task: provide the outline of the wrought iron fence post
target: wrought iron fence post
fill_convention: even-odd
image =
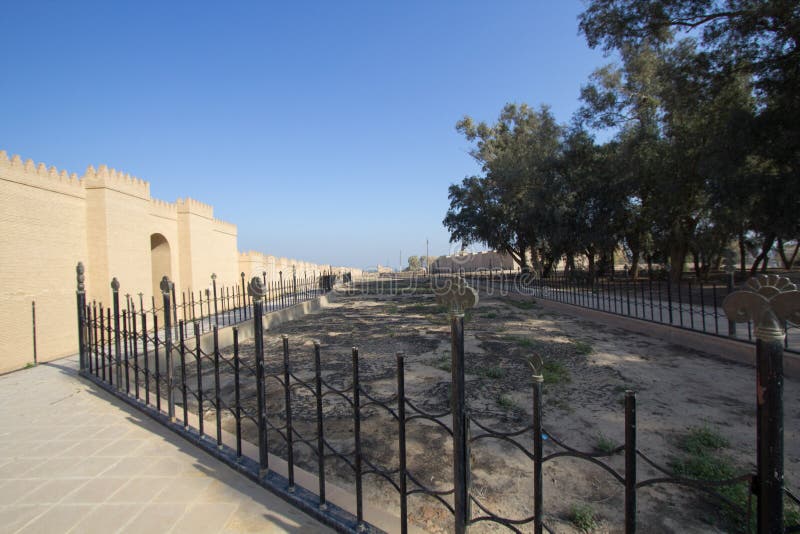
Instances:
[[[757,497],[757,524],[759,533],[783,533],[784,454],[783,447],[783,357],[785,333],[783,326],[785,321],[800,322],[800,292],[788,278],[771,275],[761,275],[748,280],[745,290],[736,291],[728,295],[723,302],[723,309],[729,319],[737,322],[754,321],[756,341],[757,411],[757,472],[755,490]]]
[[[397,386],[398,418],[399,474],[400,510],[401,534],[406,534],[408,530],[407,489],[406,443],[405,387],[404,372],[404,353],[400,352],[396,353],[397,365]]]
[[[115,356],[114,360],[116,368],[116,383],[117,389],[121,391],[122,387],[122,370],[121,351],[120,328],[120,316],[119,293],[120,284],[116,277],[114,277],[111,282],[114,320],[114,344]]]
[[[175,285],[173,281],[170,281],[171,300],[172,308],[172,314],[173,322],[171,323],[173,327],[177,324],[177,303]]]
[[[668,275],[667,282],[668,309],[669,323],[673,325],[673,317],[672,300],[671,281],[669,273],[670,272],[668,269],[667,274]]]
[[[159,286],[162,292],[163,304],[164,322],[165,361],[167,374],[168,404],[168,412],[169,420],[174,422],[175,418],[174,377],[174,373],[172,356],[172,327],[171,322],[172,318],[170,301],[172,285],[168,277],[164,274]],[[157,375],[156,380],[158,384],[159,377]],[[157,325],[153,327],[157,329]],[[156,359],[158,357],[156,351]]]
[[[465,396],[465,377],[464,334],[463,330],[465,310],[474,306],[478,301],[478,293],[467,285],[463,278],[459,277],[451,280],[449,287],[437,296],[438,303],[449,309],[451,332],[451,370],[452,374],[451,397],[451,406],[453,422],[453,457],[455,528],[456,534],[464,534],[467,530],[470,520],[470,481],[469,422]]]
[[[363,529],[363,500],[362,477],[362,460],[361,437],[361,413],[359,367],[359,352],[357,347],[352,347],[353,398],[354,430],[354,465],[355,471],[357,523],[359,529]]]
[[[84,267],[81,261],[76,265],[76,274],[77,286],[76,295],[78,318],[79,365],[80,374],[85,374],[87,366],[87,361],[86,330],[87,326],[86,315],[86,307],[84,277]],[[33,303],[34,316],[34,346],[35,348],[35,303]],[[34,355],[36,354],[34,348]]]
[[[218,328],[219,324],[218,308],[217,297],[217,290],[216,279],[217,277],[215,273],[212,273],[211,277],[212,283],[214,303],[214,310],[215,324]]]
[[[264,309],[265,313],[269,311],[269,287],[266,280],[266,271],[262,271],[262,280],[265,290],[265,302]]]
[[[288,335],[282,335],[283,357],[284,384],[284,400],[285,406],[287,453],[289,492],[295,493],[294,468],[294,456],[292,415],[291,394],[291,386],[290,365]]]
[[[247,310],[248,306],[247,297],[247,293],[245,281],[245,273],[241,271],[241,275],[240,273],[242,283],[241,288],[241,300],[243,308],[242,312],[243,314],[243,318],[247,320]]]
[[[542,364],[541,359],[537,357],[536,362],[533,366],[533,412],[534,466],[534,530],[535,534],[542,534],[543,530],[543,481],[542,468],[543,446],[542,400],[542,387],[544,379],[542,372]]]
[[[634,534],[636,530],[637,499],[636,490],[637,477],[636,466],[637,462],[636,453],[636,397],[635,392],[628,390],[625,394],[625,534]]]
[[[323,414],[322,386],[321,369],[320,346],[319,341],[314,340],[314,372],[315,376],[314,385],[315,386],[314,393],[316,407],[317,447],[316,453],[318,466],[318,485],[319,507],[322,511],[327,509],[325,473],[325,448]]]
[[[253,305],[253,331],[255,346],[256,365],[258,433],[259,447],[259,478],[265,477],[268,471],[267,424],[265,406],[265,380],[263,334],[263,300],[265,293],[265,289],[261,280],[258,276],[254,276],[249,285],[249,290]]]
[[[734,288],[734,271],[730,271],[729,276],[727,280],[727,287],[729,296],[733,292]],[[731,337],[736,337],[736,321],[729,319],[728,322],[728,335]]]

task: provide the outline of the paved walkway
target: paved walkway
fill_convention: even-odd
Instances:
[[[76,357],[0,376],[0,533],[32,532],[55,533],[168,532],[172,533],[309,532],[333,532],[143,415],[76,376]]]

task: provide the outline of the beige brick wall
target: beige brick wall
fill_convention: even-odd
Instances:
[[[30,163],[24,164],[17,158],[10,162],[4,153],[0,153],[0,249],[2,253],[2,280],[0,289],[0,345],[4,348],[0,357],[0,373],[22,367],[33,360],[31,301],[36,300],[37,346],[40,362],[75,352],[77,341],[75,264],[87,258],[85,193],[78,179]]]
[[[296,265],[300,277],[303,269],[319,271],[328,267],[253,252],[239,255],[236,225],[214,219],[212,206],[187,198],[171,203],[151,198],[148,182],[102,166],[89,167],[82,178],[16,157],[10,158],[0,150],[0,248],[2,252],[2,285],[0,293],[0,342],[4,350],[0,357],[0,373],[20,368],[33,360],[31,301],[36,300],[37,344],[39,360],[45,362],[77,351],[76,290],[75,266],[80,260],[85,264],[87,301],[97,300],[107,307],[111,305],[110,280],[115,276],[120,282],[120,302],[124,305],[127,292],[137,304],[139,291],[149,309],[153,293],[159,300],[158,281],[151,258],[151,235],[160,234],[168,242],[170,278],[175,283],[178,299],[184,289],[203,290],[211,285],[211,273],[216,273],[218,286],[240,284],[240,272],[259,273],[266,270],[270,279],[276,279],[279,269],[290,279],[292,265]]]

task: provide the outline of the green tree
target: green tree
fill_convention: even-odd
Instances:
[[[491,126],[482,122],[477,124],[467,116],[455,126],[474,145],[471,154],[481,165],[484,175],[465,178],[461,184],[450,186],[450,208],[443,222],[451,234],[451,242],[483,242],[495,249],[507,252],[522,269],[528,269],[527,257],[530,252],[537,264],[543,259],[551,265],[554,257],[558,254],[559,241],[553,238],[553,229],[560,227],[563,211],[558,201],[559,189],[555,183],[555,165],[560,153],[563,127],[556,122],[549,109],[545,107],[536,110],[526,105],[507,104],[503,109],[497,122]]]
[[[419,271],[422,267],[420,257],[415,255],[413,255],[408,257],[408,267],[404,270],[409,271]]]
[[[693,107],[706,106],[705,117],[730,123],[730,111],[741,107],[735,104],[722,112],[715,106],[725,101],[732,87],[741,86],[736,99],[744,95],[754,99],[749,125],[737,131],[726,130],[737,143],[732,164],[709,156],[708,143],[704,141],[702,158],[708,163],[704,172],[718,182],[709,186],[716,225],[724,223],[736,231],[742,253],[748,240],[757,239],[761,244],[751,271],[766,266],[766,258],[774,242],[796,238],[800,229],[795,215],[800,207],[800,91],[800,5],[794,0],[693,0],[592,0],[580,18],[580,27],[590,46],[622,51],[650,46],[688,57],[681,36],[696,36],[691,62],[675,62],[682,69],[691,64],[688,78],[685,70],[664,78],[693,89],[700,85],[704,87],[703,96]],[[672,121],[675,153],[689,157],[677,161],[691,165],[701,161],[692,155],[701,153],[696,144],[702,114],[694,112],[691,116],[678,114]],[[720,238],[725,234],[716,226],[713,231]],[[727,132],[718,121],[716,133]],[[724,141],[715,148],[726,150]],[[693,98],[693,93],[685,92],[684,97]],[[721,182],[719,173],[728,173]],[[688,129],[694,133],[681,137]]]

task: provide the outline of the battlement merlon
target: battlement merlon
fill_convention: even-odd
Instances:
[[[229,222],[214,218],[212,221],[213,227],[215,231],[223,233],[237,237],[238,231],[237,225]]]
[[[166,218],[171,220],[175,220],[177,216],[177,204],[164,201],[159,199],[151,198],[150,201],[150,214],[156,216]]]
[[[178,199],[176,202],[179,214],[191,214],[201,216],[209,219],[213,219],[213,207],[210,205],[188,197],[184,199]]]
[[[23,163],[22,158],[18,155],[13,155],[9,160],[6,151],[0,150],[0,179],[9,181],[33,187],[52,191],[79,198],[86,198],[83,183],[76,174],[68,174],[65,170],[60,171],[52,166],[48,168],[43,162],[38,164],[29,159]]]
[[[129,174],[123,173],[114,169],[110,169],[104,165],[100,165],[97,169],[90,165],[87,169],[83,177],[84,187],[87,189],[98,189],[103,188],[112,190],[146,200],[150,200],[150,183],[140,179]]]

